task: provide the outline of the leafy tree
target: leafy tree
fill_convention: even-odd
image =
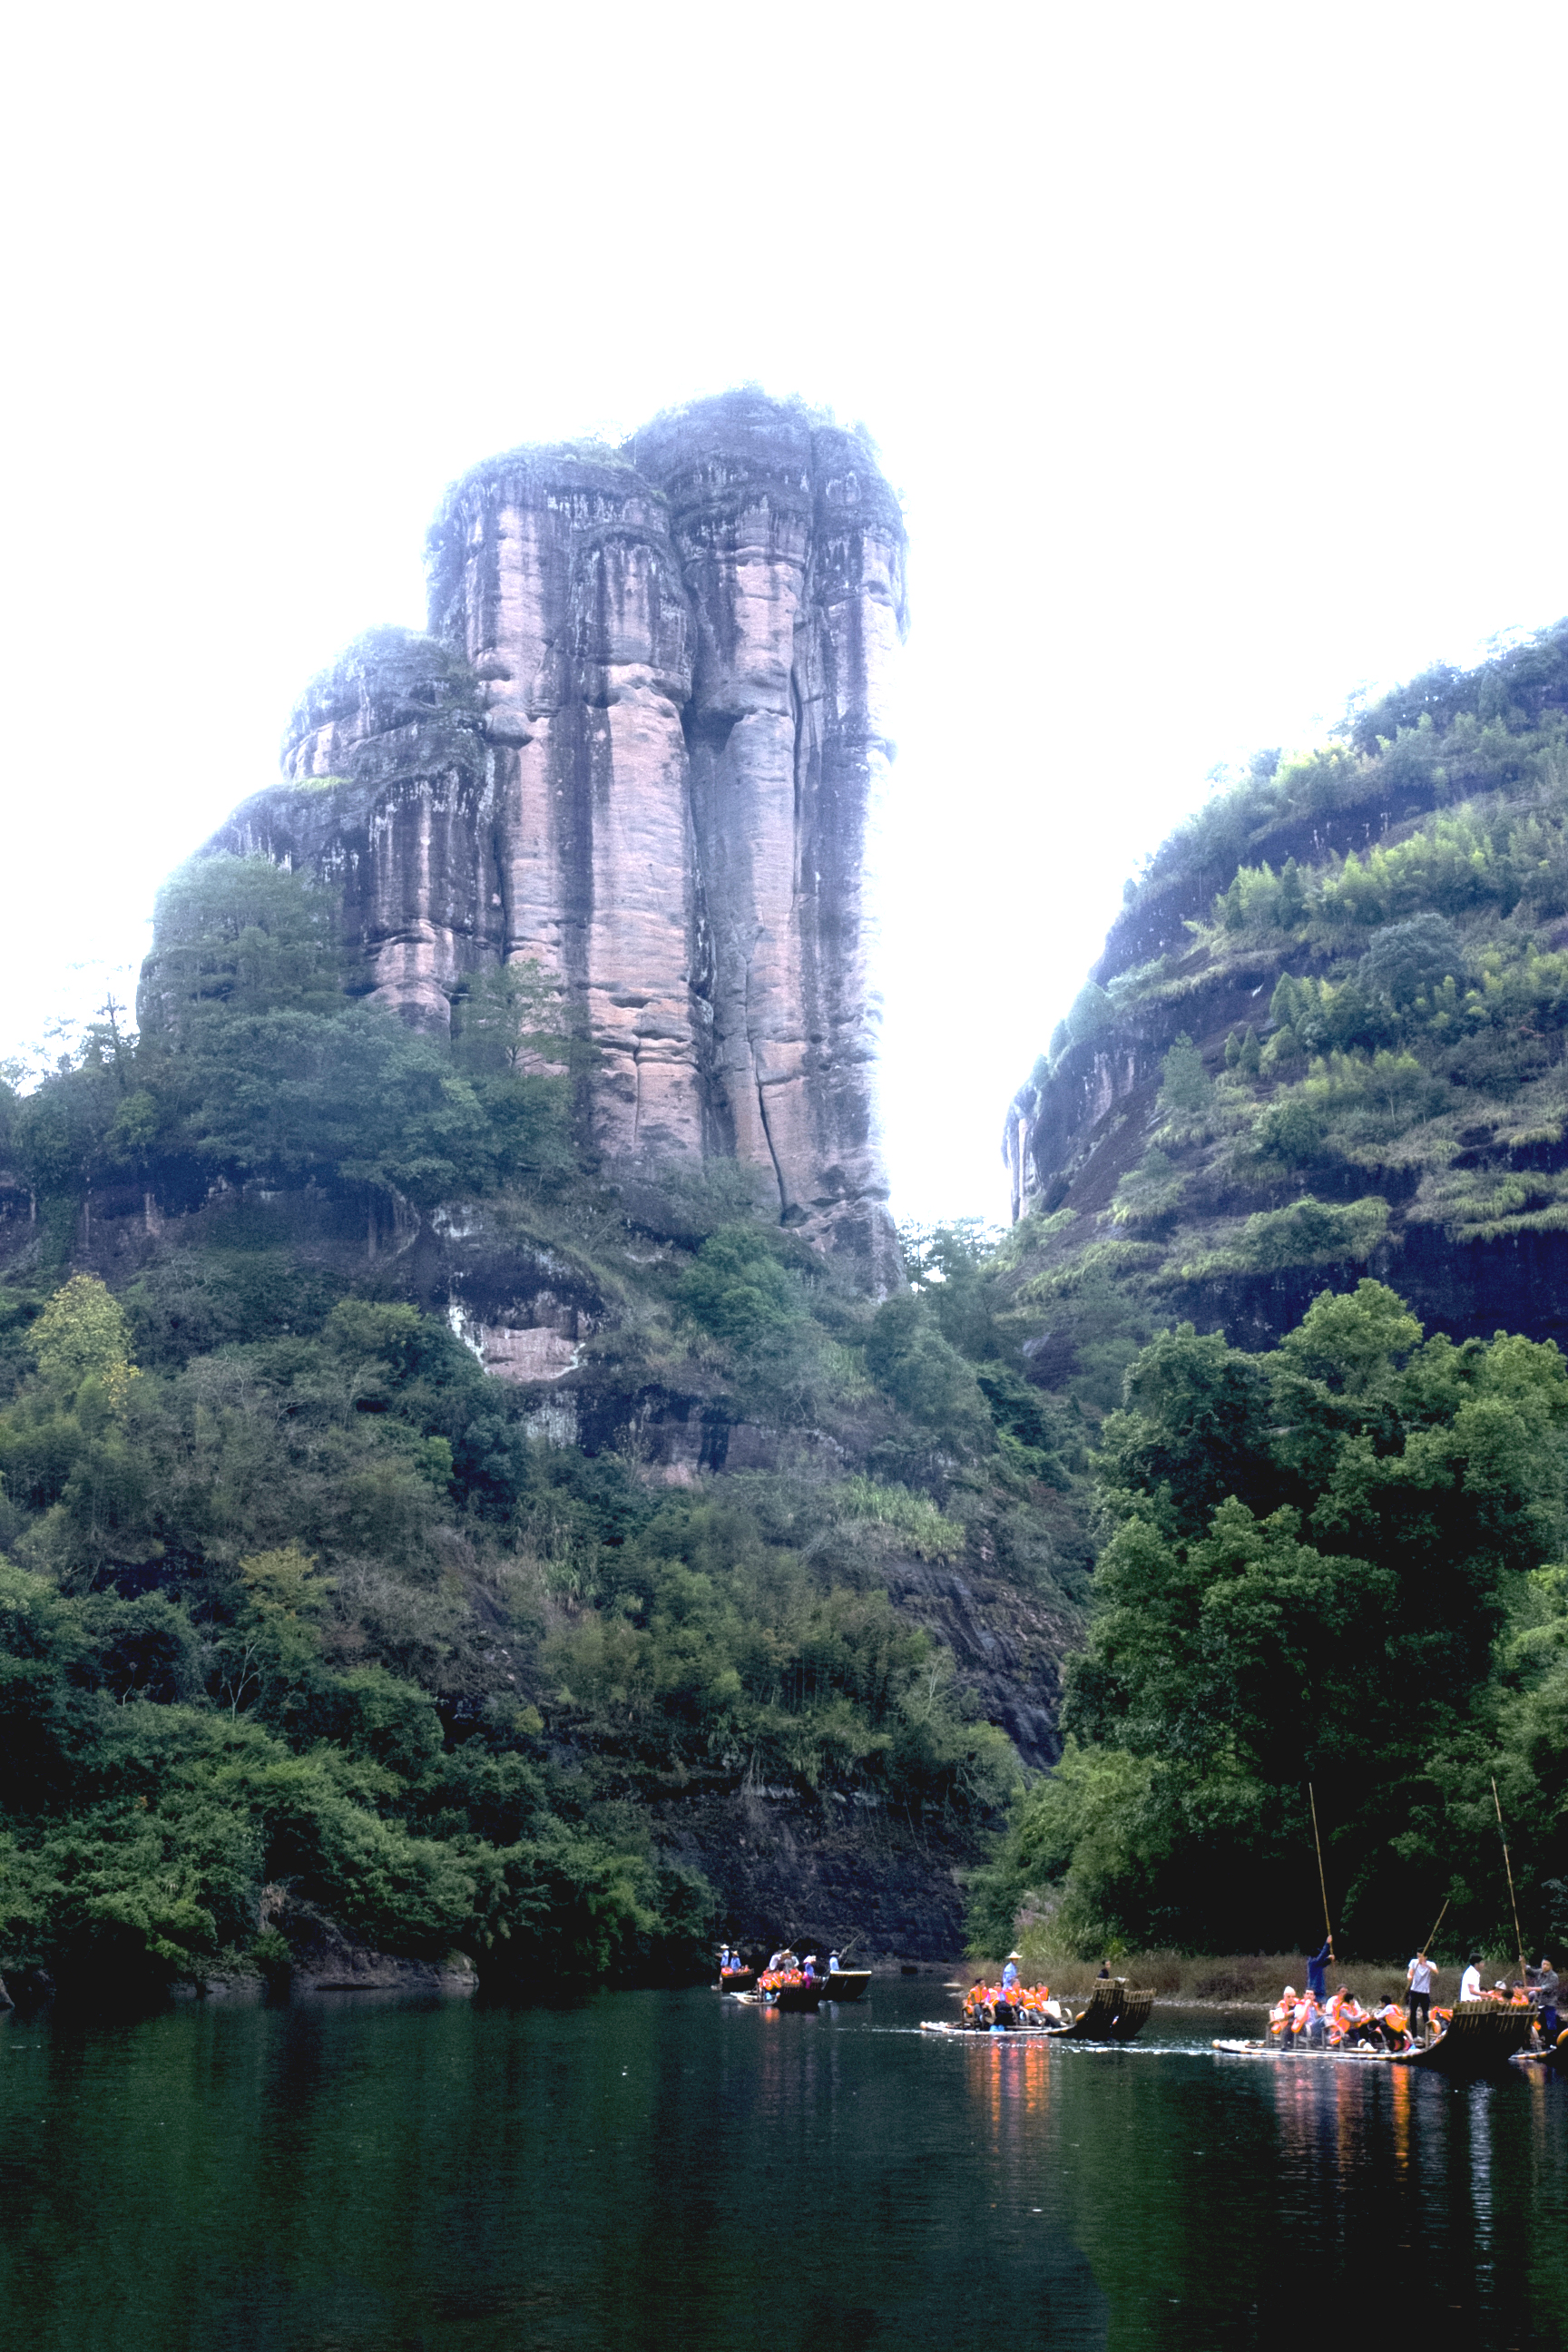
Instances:
[[[798,1283],[781,1262],[775,1247],[762,1229],[731,1223],[706,1239],[679,1285],[679,1298],[684,1312],[713,1336],[749,1351],[773,1349],[795,1332],[805,1320],[805,1308]]]
[[[1089,1646],[1069,1667],[1064,1724],[1075,1738],[1068,1759],[1028,1798],[983,1895],[992,1912],[1025,1893],[1058,1905],[1060,1930],[1089,1947],[1109,1933],[1210,1948],[1289,1944],[1304,1931],[1307,1782],[1316,1785],[1347,1938],[1378,1951],[1476,1839],[1458,1807],[1492,1708],[1500,1643],[1539,1566],[1563,1545],[1568,1505],[1568,1370],[1554,1347],[1501,1336],[1490,1343],[1430,1339],[1392,1291],[1365,1280],[1349,1296],[1324,1292],[1274,1352],[1252,1357],[1186,1328],[1156,1339],[1129,1371],[1126,1409],[1106,1423],[1098,1487],[1110,1535],[1097,1569]],[[1521,1744],[1540,1719],[1549,1668],[1516,1706]]]
[[[116,1404],[121,1402],[136,1369],[132,1363],[129,1328],[124,1311],[98,1276],[80,1274],[72,1276],[47,1302],[32,1328],[31,1339],[41,1375],[62,1396],[72,1399],[89,1377],[100,1382]]]
[[[971,1367],[944,1337],[931,1311],[918,1296],[902,1294],[886,1299],[878,1310],[866,1341],[866,1363],[872,1377],[913,1420],[961,1447],[977,1445],[990,1423]]]
[[[1167,1120],[1186,1121],[1202,1118],[1212,1103],[1214,1089],[1204,1066],[1202,1055],[1184,1031],[1168,1050],[1162,1066],[1160,1108]]]
[[[1092,1041],[1101,1034],[1109,1023],[1112,1009],[1110,998],[1105,991],[1091,982],[1086,983],[1069,1009],[1065,1020],[1069,1040],[1074,1044]]]
[[[307,876],[255,855],[211,856],[190,861],[172,877],[159,895],[155,917],[157,949],[142,978],[143,1021],[148,1029],[184,1042],[213,1019],[288,1012],[330,1015],[341,1005],[344,962],[334,897]]]
[[[532,957],[503,964],[485,965],[470,975],[456,1005],[455,1054],[460,1066],[475,1076],[518,1076],[568,1060],[573,1042],[563,1017],[561,992]]]
[[[1361,970],[1372,990],[1384,996],[1400,1012],[1409,1012],[1418,997],[1439,986],[1444,980],[1465,971],[1464,950],[1453,924],[1438,914],[1425,913],[1379,929],[1362,961]]]

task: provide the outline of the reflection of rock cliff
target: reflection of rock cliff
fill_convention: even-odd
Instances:
[[[245,803],[208,848],[265,851],[331,875],[373,992],[420,1025],[444,1026],[465,976],[484,961],[535,957],[560,980],[601,1050],[588,1108],[595,1139],[612,1158],[735,1156],[767,1171],[784,1218],[859,1260],[867,1283],[881,1288],[894,1268],[872,1099],[876,1007],[869,990],[863,864],[877,791],[891,753],[884,709],[888,667],[904,629],[903,532],[898,507],[864,442],[792,406],[738,393],[664,416],[624,446],[519,449],[476,468],[451,491],[430,535],[430,636],[378,631],[311,686],[296,709],[284,752],[287,782]]]

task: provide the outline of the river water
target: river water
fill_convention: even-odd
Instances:
[[[1525,2077],[1464,2090],[1384,2068],[1218,2059],[1207,2044],[1238,2021],[1165,2008],[1132,2049],[935,2041],[914,2029],[953,2007],[933,1981],[877,1980],[865,2005],[812,2018],[766,2015],[702,1991],[605,1995],[574,2009],[411,2003],[363,1994],[259,2008],[214,2002],[115,2025],[10,2017],[0,2029],[0,2341],[36,2352],[858,2352],[862,2346],[1055,2352],[1406,2342],[1425,2352],[1568,2346],[1568,2081]]]

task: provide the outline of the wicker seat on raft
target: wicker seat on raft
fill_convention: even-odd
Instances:
[[[1101,1979],[1095,1982],[1088,2005],[1069,2025],[1051,2030],[1055,2038],[1103,2042],[1131,2042],[1142,2030],[1152,2011],[1154,1995],[1152,1990],[1130,1989],[1123,1979]]]
[[[1428,2047],[1394,2055],[1392,2063],[1436,2073],[1453,2079],[1472,2080],[1489,2074],[1506,2073],[1513,2057],[1529,2048],[1533,2013],[1528,2007],[1476,2000],[1457,2005],[1446,2032]]]

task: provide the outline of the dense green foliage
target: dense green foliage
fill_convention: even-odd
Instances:
[[[1531,1943],[1568,1929],[1568,1570],[1554,1564],[1568,1535],[1568,1368],[1554,1347],[1501,1336],[1489,1343],[1427,1339],[1392,1291],[1365,1280],[1351,1295],[1323,1293],[1275,1351],[1250,1356],[1185,1326],[1155,1340],[1129,1371],[1124,1408],[1107,1420],[1095,1475],[1106,1536],[1096,1576],[1089,1647],[1069,1665],[1064,1762],[1030,1791],[983,1891],[978,1924],[994,1940],[1025,1902],[1048,1914],[1067,1947],[1089,1951],[1110,1938],[1196,1948],[1288,1948],[1311,1929],[1316,1890],[1307,1789],[1316,1790],[1334,1911],[1347,1946],[1372,1953],[1402,1949],[1451,1895],[1457,1934],[1511,1938],[1489,1784],[1495,1772],[1514,1832],[1515,1873]]]
[[[343,996],[330,905],[304,881],[259,861],[214,859],[171,886],[134,1040],[111,1012],[40,1086],[5,1095],[0,1160],[37,1202],[0,1293],[0,1965],[131,1987],[269,1957],[258,1928],[262,1885],[279,1880],[365,1938],[419,1954],[466,1948],[488,1973],[679,1969],[711,1925],[711,1891],[665,1858],[648,1826],[658,1801],[760,1783],[858,1794],[914,1819],[992,1819],[1017,1777],[1015,1754],[957,1682],[951,1656],[889,1603],[881,1567],[889,1555],[953,1560],[983,1523],[987,1556],[1034,1591],[1054,1590],[1039,1507],[1068,1478],[1012,1339],[963,1307],[975,1253],[952,1235],[928,1241],[928,1283],[878,1309],[845,1288],[810,1249],[755,1213],[741,1171],[638,1183],[634,1212],[574,1133],[571,1081],[584,1052],[551,992],[528,966],[477,977],[458,1002],[449,1046]],[[404,1290],[405,1262],[374,1243],[437,1202],[481,1202],[500,1251],[533,1252],[604,1304],[583,1375],[618,1407],[621,1439],[591,1454],[541,1435],[529,1391],[488,1377],[469,1347]],[[823,1481],[760,1472],[671,1488],[638,1453],[638,1400],[667,1387],[773,1425],[838,1432],[847,1472]],[[91,1267],[93,1202],[119,1201],[112,1290]],[[143,1223],[141,1204],[184,1190],[187,1214]]]
[[[1250,1278],[1264,1318],[1282,1328],[1257,1278],[1296,1277],[1278,1293],[1299,1314],[1318,1268],[1345,1282],[1368,1270],[1402,1285],[1401,1253],[1550,1234],[1568,1225],[1568,623],[1469,673],[1441,670],[1347,719],[1337,740],[1300,759],[1263,753],[1160,849],[1131,892],[1124,923],[1150,921],[1178,904],[1194,914],[1161,917],[1168,951],[1083,989],[1023,1093],[1042,1150],[1041,1192],[1013,1262],[1012,1302],[1047,1312],[1047,1378],[1096,1414],[1113,1409],[1131,1357],[1172,1320],[1212,1318],[1220,1283],[1233,1305]],[[1090,1056],[1142,1079],[1089,1125],[1079,1123]]]
[[[312,1175],[342,1177],[422,1205],[528,1175],[568,1174],[569,1082],[551,1068],[567,1062],[574,1046],[549,990],[527,966],[477,983],[458,1006],[456,1050],[410,1031],[387,1011],[344,997],[336,914],[329,896],[260,856],[202,861],[177,875],[159,901],[157,960],[144,984],[144,1033],[132,1045],[112,1014],[89,1029],[76,1064],[31,1093],[0,1098],[0,1152],[44,1203],[74,1203],[94,1187],[145,1181],[153,1168],[185,1160],[203,1181],[298,1182]]]
[[[1509,1926],[1489,1775],[1513,1826],[1528,1935],[1568,1935],[1568,1573],[1562,1569],[1565,1387],[1556,1349],[1464,1334],[1511,1320],[1551,1326],[1557,1299],[1513,1294],[1489,1310],[1487,1271],[1524,1289],[1522,1257],[1470,1258],[1474,1244],[1553,1237],[1568,1213],[1568,624],[1467,673],[1440,669],[1350,717],[1333,741],[1305,757],[1260,754],[1157,853],[1129,893],[1122,937],[1189,907],[1184,944],[1082,992],[1026,1090],[1039,1129],[1043,1195],[979,1276],[1037,1376],[1083,1414],[1101,1538],[1089,1645],[1068,1671],[1064,1760],[1024,1801],[1005,1851],[977,1892],[977,1934],[994,1943],[1026,1901],[1085,1951],[1110,1937],[1212,1948],[1292,1943],[1313,1927],[1309,1781],[1325,1821],[1335,1913],[1363,1951],[1403,1949],[1452,1891],[1458,1932],[1492,1937]],[[1090,1055],[1140,1078],[1079,1126]],[[1399,1296],[1406,1274],[1424,1318],[1453,1331],[1426,1339]],[[1226,1346],[1225,1328],[1279,1335],[1258,1353]]]

